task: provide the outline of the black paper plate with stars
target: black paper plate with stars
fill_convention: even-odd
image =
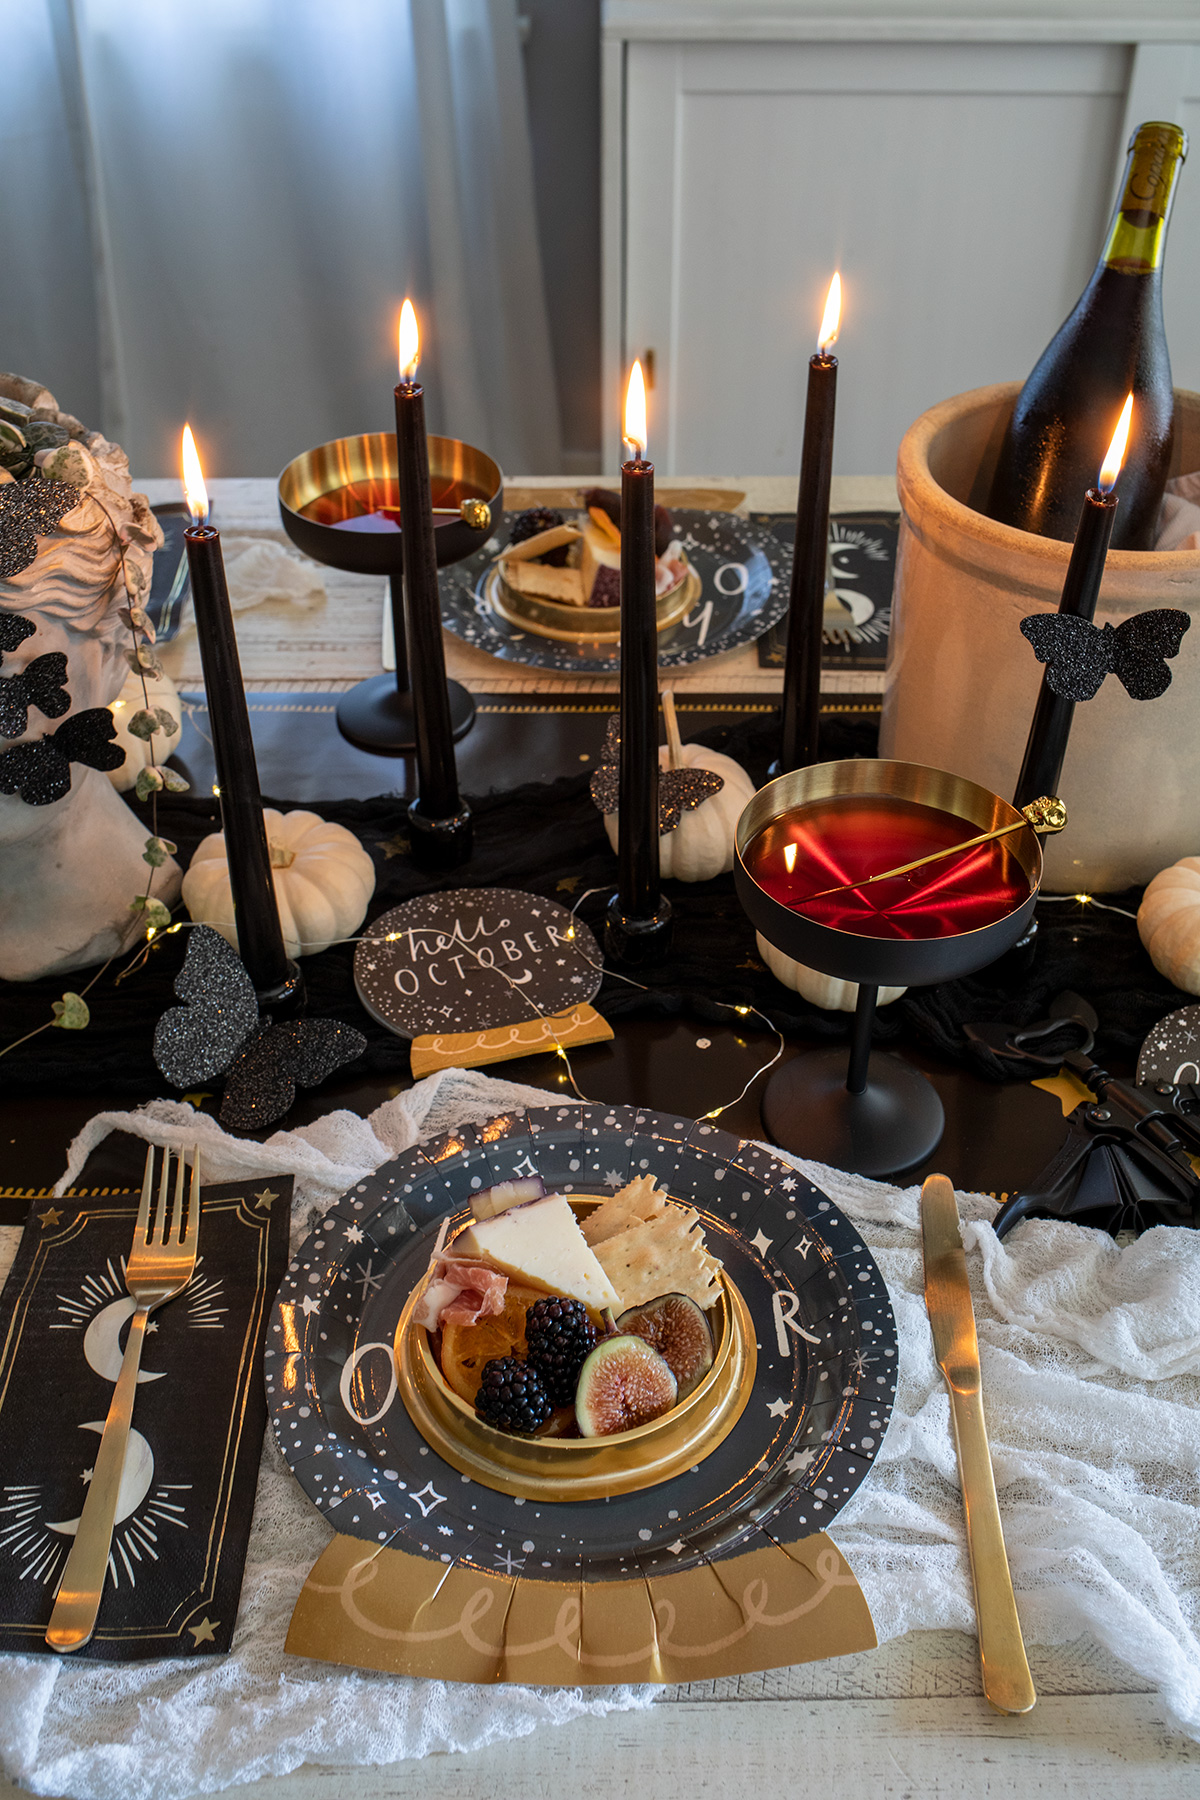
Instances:
[[[860,1236],[829,1199],[771,1151],[709,1125],[629,1108],[571,1105],[517,1111],[416,1148],[380,1169],[336,1204],[296,1256],[279,1290],[266,1357],[267,1397],[281,1451],[307,1494],[340,1533],[441,1561],[540,1579],[616,1579],[686,1567],[752,1549],[758,1531],[783,1544],[827,1528],[866,1475],[884,1438],[894,1398],[897,1363],[894,1321],[884,1282]],[[398,1395],[392,1352],[395,1325],[411,1289],[423,1277],[444,1218],[465,1222],[472,1192],[509,1178],[537,1174],[551,1192],[604,1195],[649,1171],[672,1198],[696,1207],[711,1246],[742,1293],[756,1326],[757,1370],[752,1394],[735,1428],[696,1468],[659,1485],[609,1499],[554,1502],[517,1499],[481,1486],[450,1467],[418,1434]]]
[[[729,513],[672,508],[675,531],[702,586],[699,600],[680,621],[657,634],[658,662],[661,667],[683,666],[752,642],[781,618],[787,607],[790,552],[772,533]],[[485,585],[496,551],[496,540],[488,540],[492,546],[439,573],[442,622],[457,637],[497,657],[526,665],[580,673],[616,673],[619,668],[619,644],[587,640],[560,642],[509,622],[492,608]]]

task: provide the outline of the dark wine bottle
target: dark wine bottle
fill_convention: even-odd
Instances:
[[[1084,494],[1094,483],[1128,392],[1134,396],[1131,432],[1118,488],[1120,503],[1111,543],[1113,549],[1150,550],[1169,467],[1174,421],[1174,396],[1162,314],[1162,262],[1170,210],[1178,173],[1188,151],[1185,131],[1171,123],[1153,122],[1140,125],[1130,141],[1123,188],[1099,261],[1077,305],[1046,348],[1021,391],[1003,441],[987,508],[989,517],[1036,534],[1069,541],[1074,538]]]

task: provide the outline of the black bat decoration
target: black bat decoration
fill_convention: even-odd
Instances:
[[[273,1123],[288,1112],[295,1100],[297,1085],[314,1087],[341,1066],[362,1054],[367,1039],[357,1030],[331,1019],[301,1019],[277,1024],[260,1015],[253,985],[237,953],[219,933],[203,925],[192,929],[184,962],[174,985],[175,995],[186,1004],[167,1010],[158,1021],[153,1042],[154,1061],[175,1087],[185,1090],[224,1073],[225,1087],[219,1114],[221,1124],[248,1131]]]
[[[1109,673],[1116,674],[1131,697],[1143,701],[1161,696],[1171,684],[1172,674],[1165,660],[1176,657],[1191,620],[1186,613],[1173,609],[1158,609],[1133,615],[1115,628],[1106,622],[1102,627],[1071,614],[1053,613],[1033,615],[1022,620],[1020,629],[1032,646],[1039,661],[1047,665],[1046,681],[1055,695],[1079,703],[1093,698]]]
[[[659,835],[665,835],[676,829],[684,811],[694,810],[724,787],[724,778],[714,771],[701,768],[674,769],[660,770],[658,780]],[[589,782],[592,801],[602,813],[611,814],[619,809],[620,717],[613,715],[608,721],[600,765]]]
[[[70,791],[72,762],[105,771],[120,767],[125,761],[125,751],[113,741],[117,733],[111,712],[105,707],[84,710],[67,719],[54,734],[19,744],[0,755],[0,794],[15,795],[28,805],[47,805],[62,798]]]

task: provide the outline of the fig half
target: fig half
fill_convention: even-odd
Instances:
[[[682,1293],[668,1293],[623,1313],[617,1322],[618,1331],[640,1337],[663,1357],[676,1379],[679,1402],[687,1397],[711,1367],[714,1359],[714,1348],[711,1330],[704,1312],[692,1299]]]
[[[580,1369],[575,1402],[577,1424],[583,1437],[607,1436],[631,1430],[669,1411],[676,1403],[678,1383],[663,1357],[639,1335],[621,1334],[601,1340],[588,1355]]]

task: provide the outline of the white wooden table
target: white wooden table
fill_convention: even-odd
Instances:
[[[469,1755],[446,1755],[375,1769],[312,1767],[233,1791],[264,1800],[559,1800],[603,1792],[604,1800],[646,1800],[656,1795],[722,1800],[801,1793],[843,1800],[959,1800],[969,1796],[997,1800],[1180,1800],[1200,1793],[1200,1748],[1170,1729],[1157,1696],[1090,1642],[1028,1650],[1040,1702],[1023,1718],[1000,1718],[982,1698],[975,1640],[958,1632],[919,1633],[838,1661],[665,1689],[650,1711],[540,1729],[528,1738]],[[237,626],[246,680],[260,687],[330,688],[380,671],[382,580],[326,572],[329,604],[315,615],[266,606],[241,616]],[[222,532],[281,537],[271,481],[212,481]],[[547,690],[547,677],[488,657],[446,637],[449,672],[477,691]],[[759,669],[752,648],[679,672],[678,689],[777,692],[781,676]],[[740,489],[748,510],[785,510],[794,504],[794,482],[785,479],[699,478],[685,485]],[[895,506],[895,491],[889,477],[834,482],[834,510]],[[167,648],[172,673],[188,682],[200,679],[193,633]],[[155,502],[179,497],[175,480],[140,482]],[[523,488],[561,486],[549,479],[514,483]],[[20,1790],[0,1782],[0,1800]]]

